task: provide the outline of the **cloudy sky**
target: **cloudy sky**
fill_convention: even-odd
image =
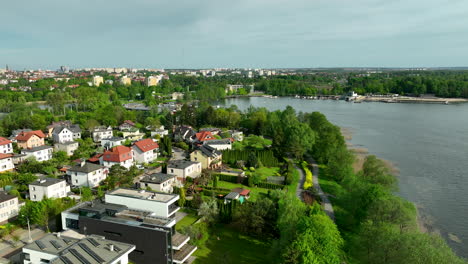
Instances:
[[[7,63],[17,69],[28,68],[44,68],[55,69],[61,65],[76,67],[115,67],[190,68],[228,67],[368,67],[376,66],[395,67],[468,66],[468,0],[462,0],[16,0],[2,2],[0,8],[0,68]]]

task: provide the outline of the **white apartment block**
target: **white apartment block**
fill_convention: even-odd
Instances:
[[[52,157],[53,149],[51,146],[45,145],[43,146],[41,146],[29,149],[23,149],[21,150],[21,154],[25,154],[26,156],[26,158],[33,157],[38,161],[46,161],[51,159]]]
[[[176,194],[172,194],[153,192],[143,190],[129,189],[119,188],[105,194],[105,199],[106,203],[110,203],[115,204],[124,205],[131,209],[141,210],[146,211],[152,212],[156,216],[168,218],[175,214],[180,208],[177,203],[180,197]]]
[[[62,198],[67,197],[67,195],[70,191],[70,187],[64,179],[46,178],[42,179],[39,179],[36,181],[29,184],[29,193],[31,201],[42,201],[43,198]]]
[[[3,223],[12,218],[17,216],[20,208],[20,205],[17,197],[12,195],[10,195],[4,192],[0,192],[0,223]]]
[[[76,186],[89,187],[93,188],[99,186],[99,183],[106,179],[107,176],[106,171],[102,166],[91,163],[87,163],[83,161],[79,164],[67,170],[67,173],[70,177],[70,182],[72,186]]]

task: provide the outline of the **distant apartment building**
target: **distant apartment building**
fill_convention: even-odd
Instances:
[[[99,126],[94,128],[91,133],[92,133],[93,141],[96,142],[101,142],[102,139],[110,138],[113,137],[113,131],[111,126],[107,127],[103,126]]]
[[[82,161],[80,164],[76,165],[66,171],[70,181],[71,186],[89,187],[93,188],[99,186],[100,182],[106,179],[107,175],[107,170],[99,165]]]
[[[146,80],[146,84],[148,87],[153,86],[157,86],[161,80],[162,78],[158,76],[149,76]]]
[[[0,138],[0,154],[6,154],[13,153],[13,145],[11,140],[1,137]]]
[[[56,234],[48,234],[32,243],[25,245],[22,249],[22,257],[24,260],[23,264],[40,264],[44,263],[65,264],[92,264],[96,263],[105,264],[129,264],[129,254],[135,249],[134,245],[107,239],[103,236],[92,235],[88,236],[66,236],[58,233]]]
[[[104,80],[102,76],[95,75],[97,76],[93,76],[92,83],[92,85],[97,87],[101,85],[103,82],[104,84]]]
[[[41,146],[28,149],[22,149],[20,153],[26,155],[26,158],[33,157],[38,161],[46,161],[52,159],[52,156],[53,150],[52,146],[45,145]]]
[[[16,196],[7,194],[6,192],[0,191],[0,223],[4,223],[13,218],[17,216],[21,205],[19,203],[18,197]]]
[[[31,201],[41,201],[45,198],[62,198],[67,197],[67,195],[70,191],[70,187],[64,179],[48,178],[40,179],[29,184],[29,193]]]
[[[34,131],[24,132],[20,132],[15,138],[17,144],[20,149],[27,149],[42,146],[46,143],[45,142],[44,140],[46,136],[45,135],[42,131],[38,130]]]
[[[131,78],[125,75],[126,76],[121,77],[120,82],[120,84],[127,86],[131,85],[132,80],[131,79]]]

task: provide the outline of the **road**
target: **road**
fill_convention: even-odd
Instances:
[[[171,160],[184,160],[186,159],[186,155],[185,151],[179,148],[175,147],[173,147],[172,150],[172,156]]]
[[[304,183],[305,179],[305,176],[303,170],[298,167],[297,166],[294,162],[293,162],[295,169],[298,171],[299,175],[299,182],[297,186],[296,192],[296,196],[302,201],[303,201],[302,192],[304,191],[303,188]]]

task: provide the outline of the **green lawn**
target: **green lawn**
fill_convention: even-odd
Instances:
[[[262,240],[257,239],[241,234],[236,230],[231,227],[224,225],[220,225],[210,229],[210,237],[206,243],[205,247],[197,249],[194,254],[197,258],[194,264],[217,264],[221,263],[226,264],[251,263],[273,263],[268,257],[271,250],[271,244]]]
[[[295,169],[294,168],[293,175],[293,180],[291,184],[287,186],[288,193],[295,196],[296,194],[297,187],[299,183],[299,172]]]
[[[256,170],[255,172],[261,175],[262,179],[265,179],[270,176],[276,176],[280,169],[279,167],[261,167],[257,169]]]
[[[258,197],[262,195],[267,195],[268,191],[268,189],[255,187],[250,187],[240,184],[223,181],[218,181],[218,187],[231,189],[238,188],[242,188],[251,190],[250,197],[250,199],[254,200]]]
[[[199,218],[197,215],[197,211],[196,210],[188,209],[182,209],[183,213],[184,212],[188,214],[182,219],[178,222],[176,224],[176,230],[179,231],[183,229],[184,227],[189,226],[196,222]]]

